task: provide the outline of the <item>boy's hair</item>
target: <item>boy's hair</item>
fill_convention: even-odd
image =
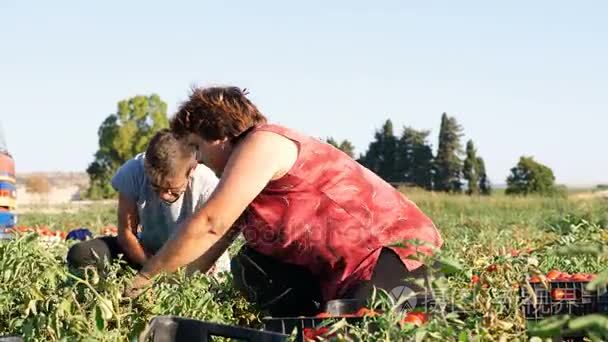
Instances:
[[[188,165],[196,166],[196,153],[193,147],[180,140],[168,129],[162,129],[153,136],[149,143],[145,153],[144,167],[151,182],[155,184],[160,184],[165,177],[178,176],[174,174],[183,168],[184,163],[191,163]]]
[[[247,91],[236,87],[218,87],[196,88],[192,89],[192,93],[187,101],[181,104],[176,114],[171,121],[171,128],[177,135],[182,136],[193,133],[208,141],[225,139],[233,140],[246,131],[256,125],[266,123],[267,119],[247,97]]]

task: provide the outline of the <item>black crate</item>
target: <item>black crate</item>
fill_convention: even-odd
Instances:
[[[525,285],[520,288],[520,294],[523,314],[529,320],[534,320],[538,321],[551,316],[562,315],[581,316],[593,313],[608,313],[608,294],[606,286],[598,286],[597,290],[589,292],[586,288],[588,281],[554,281],[548,283],[548,289],[543,283],[539,282],[531,283],[532,288],[537,298],[537,305],[534,305],[531,294]]]
[[[344,319],[351,324],[361,322],[363,318],[359,317],[332,317],[328,318],[306,317],[284,317],[282,318],[268,317],[263,318],[264,330],[282,334],[291,335],[296,330],[296,341],[301,342],[306,341],[304,337],[304,331],[307,329],[318,329],[323,326],[330,326],[332,321],[339,321],[340,319]]]
[[[23,342],[23,338],[20,336],[0,336],[0,342]]]
[[[202,321],[186,318],[174,316],[157,316],[150,321],[142,335],[139,341],[152,342],[166,342],[197,341],[202,342],[213,341],[215,337],[226,337],[233,341],[262,342],[284,342],[288,340],[288,335],[275,332],[264,331],[243,327]]]
[[[330,301],[324,305],[323,310],[331,316],[326,318],[314,317],[267,317],[263,319],[264,326],[264,330],[285,334],[290,334],[296,329],[296,341],[304,341],[304,329],[317,329],[321,327],[330,325],[332,321],[337,321],[344,318],[350,323],[356,323],[361,321],[362,317],[352,317],[359,309],[365,307],[365,301],[350,299],[339,299]]]
[[[365,307],[366,301],[361,301],[350,299],[339,299],[330,301],[324,305],[323,311],[329,314],[331,317],[324,318],[316,317],[267,317],[263,318],[264,330],[271,331],[283,334],[290,334],[296,331],[296,341],[300,342],[305,341],[304,336],[305,329],[317,329],[323,326],[330,326],[332,322],[336,322],[344,318],[350,324],[355,325],[363,321],[363,317],[354,316],[360,309]],[[412,308],[407,302],[400,308],[404,313],[413,309],[422,310],[427,312],[436,306],[435,302],[429,295],[419,295],[416,299],[415,304]],[[368,328],[375,329],[373,324]]]

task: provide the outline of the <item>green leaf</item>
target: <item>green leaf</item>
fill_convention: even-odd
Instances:
[[[10,269],[6,269],[8,270],[4,270],[4,282],[7,283],[8,283],[10,279],[12,274],[12,270]]]
[[[546,319],[536,324],[532,325],[528,331],[531,336],[546,337],[551,337],[556,336],[560,333],[562,329],[567,323],[569,319],[569,314],[564,316],[557,316]]]
[[[105,321],[103,317],[102,308],[101,310],[100,305],[97,305],[95,308],[95,317],[96,327],[99,331],[103,331],[105,327]]]
[[[458,341],[461,342],[468,342],[468,335],[466,331],[461,331],[461,332],[458,337]]]
[[[556,255],[571,255],[573,256],[578,255],[587,255],[598,256],[603,253],[601,246],[593,245],[568,245],[570,246],[563,247],[557,250]]]
[[[61,316],[63,316],[70,313],[71,311],[71,303],[69,300],[65,299],[61,302],[61,303],[58,308],[58,314]]]
[[[44,300],[45,298],[45,297],[39,289],[35,287],[32,287],[29,292],[30,292],[31,296],[38,300]]]
[[[29,314],[30,313],[34,313],[32,314],[37,315],[37,310],[36,306],[37,300],[35,299],[29,301],[25,314],[27,317]]]
[[[425,329],[421,329],[417,331],[415,336],[416,342],[420,342],[424,341],[427,334],[427,331]]]
[[[462,266],[457,260],[447,257],[441,257],[436,261],[436,265],[440,267],[441,272],[446,275],[449,275],[461,272],[463,272],[464,268]]]
[[[608,269],[607,269],[598,274],[596,278],[587,284],[587,290],[591,291],[595,291],[600,286],[605,285],[608,281]]]
[[[107,321],[111,319],[113,315],[112,310],[112,302],[108,300],[103,298],[99,298],[98,301],[98,305],[101,311],[101,312],[103,319]]]
[[[93,270],[92,274],[92,278],[90,280],[91,284],[96,285],[99,283],[100,279],[98,272],[95,270]]]
[[[574,319],[569,322],[569,328],[575,331],[592,329],[595,328],[599,328],[608,329],[608,319],[604,316],[597,314],[592,314],[588,315],[578,318]]]

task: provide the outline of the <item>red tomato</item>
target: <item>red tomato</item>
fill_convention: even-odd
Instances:
[[[426,313],[422,312],[409,312],[404,319],[400,322],[404,323],[415,324],[413,325],[419,326],[423,325],[427,320],[427,316]]]
[[[322,312],[318,314],[314,317],[319,318],[328,318],[332,317],[332,315],[326,312]]]
[[[521,252],[515,249],[513,249],[510,251],[510,255],[513,257],[515,257],[519,256],[520,253]]]
[[[530,276],[530,280],[529,278],[530,283],[539,283],[540,281],[540,277],[539,277],[535,275],[531,277]]]
[[[421,326],[423,322],[421,321],[419,317],[412,315],[408,315],[400,322],[404,323],[413,324],[417,326]]]
[[[550,271],[549,271],[546,277],[550,280],[552,281],[557,279],[561,274],[561,272],[556,270],[552,270]]]
[[[487,272],[494,272],[496,271],[498,266],[496,264],[493,264],[489,265],[486,269]]]
[[[479,276],[475,275],[473,275],[471,279],[471,283],[473,284],[477,284],[478,283],[480,279]]]
[[[560,300],[564,298],[565,296],[565,291],[562,289],[555,289],[551,291],[552,298],[556,300]]]
[[[317,333],[322,334],[327,334],[325,333],[329,332],[329,328],[327,327],[322,327],[317,329]]]
[[[576,281],[587,281],[587,275],[579,273],[573,274],[571,280]]]
[[[329,331],[329,327],[321,327],[317,329],[315,328],[304,328],[303,331],[304,336],[306,340],[310,340],[315,341],[317,337],[332,337],[330,336],[325,336]]]
[[[317,335],[316,330],[317,329],[311,328],[304,328],[303,330],[303,334],[306,340],[312,340],[312,341],[316,340]]]
[[[570,281],[572,279],[572,275],[571,275],[567,273],[561,273],[557,279],[555,280],[560,281]]]
[[[380,314],[375,311],[367,308],[362,308],[357,311],[356,316],[360,317],[367,316],[375,317],[376,316]]]

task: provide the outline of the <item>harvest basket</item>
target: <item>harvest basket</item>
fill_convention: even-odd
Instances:
[[[590,291],[586,288],[589,281],[555,281],[549,282],[547,288],[543,283],[539,282],[530,283],[533,290],[532,294],[526,287],[520,287],[520,294],[522,301],[522,308],[524,316],[529,320],[538,321],[551,316],[561,315],[580,316],[595,313],[608,313],[608,294],[606,286],[598,286],[596,290]],[[534,295],[536,298],[536,304],[534,301]]]
[[[288,335],[277,333],[230,325],[202,321],[174,316],[157,316],[151,320],[146,329],[141,335],[139,341],[142,342],[161,342],[194,341],[203,342],[214,341],[216,337],[224,337],[233,340],[253,342],[282,342],[287,341]]]

